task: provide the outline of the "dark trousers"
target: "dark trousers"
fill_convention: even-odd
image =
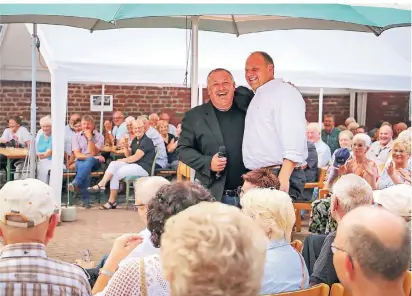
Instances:
[[[237,196],[223,195],[222,198],[221,202],[225,204],[230,205],[237,206],[235,207],[241,208],[240,204],[240,200],[239,196]]]
[[[294,169],[290,177],[290,179],[289,194],[293,201],[300,200],[304,200],[303,194],[304,190],[304,186],[306,182],[306,177],[304,171],[305,170],[298,169]],[[276,168],[278,169],[274,169],[274,173],[278,176],[280,171],[280,168]]]

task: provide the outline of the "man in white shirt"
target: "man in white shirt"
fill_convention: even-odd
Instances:
[[[379,140],[374,142],[370,147],[367,153],[367,157],[375,162],[379,169],[381,167],[386,163],[392,149],[393,137],[393,132],[391,127],[387,125],[383,125],[379,130]]]
[[[307,127],[307,133],[306,133],[308,141],[312,142],[315,146],[317,151],[318,159],[318,167],[320,168],[324,167],[328,164],[331,159],[331,152],[330,148],[327,144],[322,141],[321,136],[321,130],[319,124],[317,123],[311,122]]]
[[[273,60],[266,52],[254,52],[247,58],[245,70],[245,78],[256,94],[249,105],[246,117],[243,144],[243,160],[247,169],[252,170],[264,167],[271,168],[277,174],[281,185],[280,190],[288,192],[294,200],[301,199],[306,179],[302,167],[308,155],[306,132],[305,103],[301,94],[296,88],[280,79],[274,79],[274,65]]]

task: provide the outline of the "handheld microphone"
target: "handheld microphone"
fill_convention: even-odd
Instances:
[[[225,146],[221,146],[219,147],[218,156],[219,158],[223,158],[226,157],[226,148]],[[221,175],[221,172],[217,172],[216,174],[216,178],[217,180],[220,179]]]

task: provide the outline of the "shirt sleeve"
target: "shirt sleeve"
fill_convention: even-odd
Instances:
[[[27,130],[28,129],[24,127],[20,127],[21,142],[26,143],[24,142],[31,141],[31,133]]]
[[[276,104],[274,117],[275,125],[278,130],[278,134],[281,138],[284,153],[282,154],[283,159],[287,159],[296,163],[304,163],[308,155],[306,131],[305,103],[302,96],[298,90],[292,86],[284,82],[282,86],[281,98],[273,98],[276,100]]]
[[[141,284],[143,279],[140,278],[140,263],[144,262],[138,258],[134,258],[129,260],[122,266],[118,269],[110,280],[104,290],[96,295],[116,296],[127,295],[143,295],[141,289]]]
[[[324,283],[330,285],[334,284],[339,282],[333,263],[333,254],[331,248],[332,242],[334,241],[335,235],[328,235],[325,240],[322,246],[321,251],[314,265],[312,273],[310,277],[310,283],[317,284]]]
[[[10,140],[10,129],[8,128],[6,128],[3,133],[1,137],[2,140],[6,142],[9,142]]]
[[[72,148],[72,151],[81,150],[79,144],[77,134],[76,134],[72,136],[71,144]]]
[[[96,137],[95,135],[96,139],[95,146],[100,150],[101,150],[104,144],[104,136],[102,134],[98,133],[96,133]]]
[[[154,150],[154,145],[152,141],[148,138],[146,137],[140,144],[138,150],[140,150],[144,152],[146,154],[151,151]]]

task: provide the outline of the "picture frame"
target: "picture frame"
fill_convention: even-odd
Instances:
[[[90,98],[90,111],[95,112],[100,112],[102,111],[102,107],[101,103],[102,95],[91,95]],[[104,96],[104,100],[103,111],[105,112],[109,111],[109,112],[113,111],[113,95],[106,95]]]

